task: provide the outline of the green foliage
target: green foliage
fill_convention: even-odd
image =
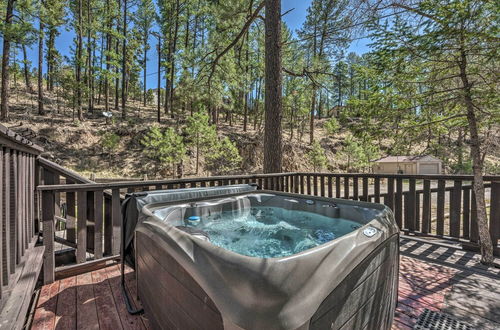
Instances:
[[[200,153],[203,154],[208,151],[211,151],[214,145],[218,143],[216,130],[214,125],[209,125],[209,118],[207,114],[200,112],[195,112],[192,116],[188,117],[186,131],[189,141],[189,145],[195,148],[196,152],[196,175],[199,171],[199,159]]]
[[[314,172],[320,171],[328,164],[328,160],[325,154],[325,152],[321,145],[318,141],[314,141],[312,145],[312,148],[307,154],[309,161],[313,166]]]
[[[210,153],[206,155],[206,168],[214,174],[218,175],[222,175],[229,174],[235,171],[240,168],[242,159],[235,144],[227,137],[226,137],[221,140],[212,148]]]
[[[325,122],[324,127],[328,134],[330,135],[334,135],[339,132],[340,126],[340,125],[338,121],[335,117],[332,117]]]
[[[352,135],[348,135],[344,141],[344,145],[342,149],[341,153],[347,161],[346,162],[346,167],[348,171],[359,171],[368,170],[371,163],[374,159],[378,158],[379,154],[378,148],[374,145],[368,139],[364,140],[356,138]]]
[[[172,166],[182,161],[186,155],[186,148],[182,138],[173,128],[168,128],[164,131],[157,126],[152,126],[141,141],[145,148],[144,153],[149,157],[160,162],[163,167]]]
[[[106,132],[101,136],[100,143],[101,147],[109,153],[113,153],[117,148],[120,142],[120,136],[112,132]]]

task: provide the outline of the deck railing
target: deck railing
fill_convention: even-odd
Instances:
[[[41,259],[41,249],[35,247],[37,232],[35,217],[37,212],[35,198],[36,183],[38,179],[36,175],[35,164],[36,157],[44,150],[4,126],[0,124],[0,312],[0,319],[3,325],[8,324],[11,329],[18,329],[24,320],[19,318],[20,313],[26,312],[32,293],[24,293],[34,288],[42,264]]]
[[[68,269],[67,265],[56,267],[54,248],[56,242],[74,249],[74,268],[119,257],[120,252],[121,218],[121,201],[126,193],[152,190],[215,186],[244,183],[256,183],[263,189],[320,196],[384,203],[394,211],[397,223],[403,231],[420,235],[430,235],[455,240],[462,243],[468,248],[474,248],[477,244],[478,238],[474,197],[471,187],[472,176],[464,175],[396,175],[372,174],[292,173],[241,175],[149,181],[94,183],[41,158],[38,163],[43,170],[43,185],[37,188],[41,194],[43,231],[45,249],[44,270],[44,279],[46,283],[52,282],[57,274]],[[489,219],[490,231],[497,254],[500,235],[500,176],[484,176],[489,204]],[[54,225],[56,221],[66,223],[56,234]]]

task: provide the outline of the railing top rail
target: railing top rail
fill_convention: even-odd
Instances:
[[[311,175],[331,177],[348,177],[385,178],[389,178],[416,179],[441,180],[456,180],[473,181],[473,175],[453,174],[448,174],[444,175],[438,174],[420,174],[416,175],[406,174],[385,174],[363,173],[317,173],[299,172],[295,175],[307,175],[311,176]],[[486,181],[500,181],[500,175],[486,175],[482,177]]]
[[[77,173],[66,168],[56,163],[42,157],[38,157],[37,159],[40,165],[65,177],[71,179],[80,184],[94,184],[95,182],[89,179],[82,176]]]
[[[130,181],[95,183],[43,158],[38,159],[43,163],[48,165],[65,176],[72,177],[88,183],[82,183],[67,185],[42,185],[37,188],[40,191],[55,191],[59,192],[76,191],[87,191],[113,189],[120,189],[161,185],[194,183],[209,182],[226,180],[259,179],[300,175],[335,177],[355,177],[378,178],[424,179],[431,180],[454,180],[473,181],[473,175],[416,175],[394,174],[379,174],[357,173],[317,173],[295,172],[279,173],[261,174],[202,177],[162,180]],[[489,175],[483,177],[485,181],[500,181],[500,176],[493,176]]]
[[[161,185],[188,183],[194,183],[241,179],[258,179],[278,177],[283,177],[295,175],[295,173],[272,173],[268,174],[242,175],[221,176],[187,178],[181,179],[159,180],[114,182],[106,183],[73,184],[69,185],[43,185],[36,187],[40,191],[55,191],[59,192],[76,191],[86,191],[110,189],[118,189],[139,187]]]
[[[43,148],[35,144],[31,141],[18,134],[5,126],[0,124],[0,144],[10,148],[37,155],[44,151]]]

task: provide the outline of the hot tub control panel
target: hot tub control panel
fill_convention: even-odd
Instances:
[[[363,234],[368,237],[372,237],[377,233],[377,229],[373,227],[369,226],[371,227],[368,227],[363,230]]]

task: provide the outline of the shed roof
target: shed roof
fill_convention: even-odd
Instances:
[[[411,162],[419,162],[423,161],[428,162],[441,162],[441,160],[437,158],[430,155],[422,155],[418,156],[389,156],[381,158],[377,160],[375,160],[375,162],[380,163],[392,163]]]

